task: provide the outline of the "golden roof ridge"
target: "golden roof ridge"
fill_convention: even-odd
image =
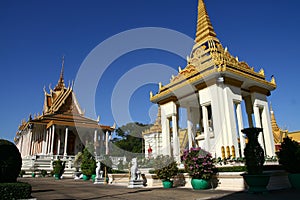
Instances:
[[[201,44],[209,40],[214,40],[218,42],[220,42],[219,41],[216,36],[216,34],[212,25],[205,5],[203,0],[199,0],[198,3],[198,11],[197,28],[195,42],[199,44]]]

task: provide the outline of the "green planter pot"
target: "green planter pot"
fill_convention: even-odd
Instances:
[[[251,193],[266,193],[268,192],[267,187],[270,178],[270,174],[251,175],[248,174],[243,174],[244,181],[247,183],[248,187],[248,192]]]
[[[54,174],[54,176],[55,180],[59,180],[60,178],[59,174]]]
[[[93,182],[95,182],[96,174],[92,174],[91,178]]]
[[[289,174],[288,176],[290,183],[292,187],[298,190],[300,189],[300,173],[296,173],[298,174]]]
[[[163,188],[172,188],[173,185],[173,181],[168,180],[164,180],[162,182],[163,184]]]
[[[90,176],[83,174],[83,180],[86,181],[90,179]]]
[[[191,184],[194,190],[201,190],[208,189],[209,187],[209,182],[208,180],[200,179],[194,179],[194,177],[191,181]]]

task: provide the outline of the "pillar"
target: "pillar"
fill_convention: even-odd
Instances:
[[[178,162],[180,162],[180,147],[178,133],[177,120],[177,116],[175,113],[172,117],[172,124],[173,140],[173,155],[174,159]]]
[[[57,155],[60,155],[60,150],[61,138],[61,134],[59,131],[58,135],[58,139],[57,150]]]
[[[189,149],[193,147],[193,139],[195,138],[193,138],[195,134],[193,132],[193,128],[194,124],[193,126],[192,113],[190,112],[192,112],[190,107],[188,107],[187,110],[187,119],[188,117],[187,124],[188,140]]]
[[[262,128],[261,121],[260,109],[258,105],[254,105],[253,110],[254,110],[255,126],[258,128]],[[258,140],[260,144],[264,150],[264,151],[266,154],[265,150],[265,146],[263,137],[263,133],[260,133],[258,139]]]
[[[94,150],[97,155],[97,147],[98,140],[97,136],[98,138],[97,129],[95,129],[94,134]]]
[[[105,143],[106,155],[110,154],[109,153],[109,131],[106,131],[105,139]]]
[[[67,156],[67,151],[68,137],[68,127],[66,127],[65,131],[65,135],[64,148],[64,157]]]
[[[244,157],[245,140],[245,139],[242,132],[241,131],[243,128],[244,130],[243,124],[242,113],[241,104],[240,102],[235,105],[237,105],[236,110],[237,117],[238,127],[238,132],[240,140],[241,153],[240,157]]]
[[[265,145],[265,147],[266,155],[272,157],[270,156],[275,156],[275,147],[273,135],[271,124],[270,113],[268,107],[268,105],[266,104],[263,109],[262,116],[262,120],[263,134]]]
[[[55,127],[56,126],[52,125],[52,131],[51,138],[52,136],[51,140],[50,153],[50,155],[53,155],[53,151],[54,141]]]
[[[202,107],[203,119],[204,136],[205,138],[204,148],[206,151],[210,151],[210,141],[209,141],[210,139],[208,127],[209,126],[208,121],[208,114],[207,107],[203,105]]]
[[[171,155],[170,142],[170,134],[169,121],[162,108],[161,115],[162,132],[162,151],[162,155]]]

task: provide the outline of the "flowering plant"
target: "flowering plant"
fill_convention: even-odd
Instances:
[[[203,179],[207,180],[211,179],[214,174],[216,174],[217,168],[215,167],[214,160],[212,157],[212,155],[208,152],[199,147],[197,148],[192,148],[189,150],[185,150],[182,156],[182,160],[184,163],[185,169],[193,179]]]

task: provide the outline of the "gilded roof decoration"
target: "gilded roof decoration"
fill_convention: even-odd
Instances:
[[[170,83],[164,86],[159,85],[159,90],[157,94],[150,93],[150,100],[155,103],[159,103],[162,99],[169,98],[175,90],[182,88],[189,84],[197,88],[197,84],[202,81],[202,82],[209,77],[212,77],[212,74],[221,73],[225,76],[235,77],[241,81],[246,81],[255,85],[246,84],[244,90],[250,90],[249,87],[258,88],[257,92],[262,92],[269,95],[271,90],[275,90],[276,86],[275,78],[273,76],[271,81],[266,81],[264,71],[262,68],[259,72],[255,72],[253,67],[251,67],[244,61],[239,61],[238,57],[232,56],[228,50],[228,48],[224,48],[217,38],[205,7],[203,0],[199,0],[198,11],[198,19],[196,37],[195,42],[196,42],[192,50],[190,57],[187,57],[187,66],[182,70],[180,66],[177,75],[171,75]]]

